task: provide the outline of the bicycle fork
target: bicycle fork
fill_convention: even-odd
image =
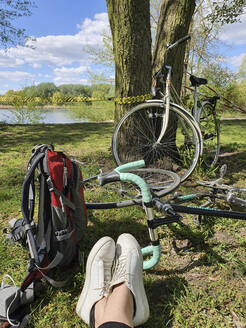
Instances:
[[[161,142],[162,139],[166,132],[169,120],[170,104],[170,95],[171,77],[171,67],[169,66],[165,66],[167,69],[168,70],[166,82],[166,91],[164,99],[165,107],[165,112],[162,117],[162,126],[160,134],[157,140],[154,144],[153,147],[157,147]]]

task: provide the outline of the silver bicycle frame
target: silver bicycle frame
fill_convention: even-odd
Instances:
[[[170,95],[171,77],[171,66],[164,66],[167,68],[168,72],[166,80],[166,92],[164,98],[162,102],[166,103],[166,106],[165,117],[163,117],[162,123],[162,127],[161,132],[155,144],[155,145],[160,144],[161,141],[166,131],[168,124],[169,120],[170,104]]]
[[[173,103],[169,103],[169,105],[168,112],[170,108],[170,105],[177,108],[187,116],[192,122],[198,134],[199,139],[200,143],[200,153],[202,156],[203,150],[203,140],[201,132],[199,123],[197,121],[187,110],[182,107],[178,105]],[[166,130],[163,130],[165,127],[165,129],[167,128],[168,120],[166,120],[166,116],[163,120],[164,121],[162,124],[162,130],[160,136],[158,139],[158,140],[162,138],[164,135]],[[164,99],[150,99],[152,100],[147,100],[144,102],[149,103],[157,103],[164,104]],[[168,119],[169,117],[169,112],[168,114]],[[156,143],[157,145],[157,142]]]
[[[198,108],[198,88],[196,85],[194,88],[194,102],[193,109],[194,109],[193,113],[194,111],[193,115],[197,122],[199,122],[199,120],[201,112],[201,107]]]

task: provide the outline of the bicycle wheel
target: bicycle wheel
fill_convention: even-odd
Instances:
[[[220,145],[219,126],[215,111],[213,107],[210,103],[205,103],[202,107],[199,118],[200,128],[202,133],[203,139],[203,151],[202,160],[207,167],[210,167],[215,165],[218,159],[220,149]]]
[[[145,168],[141,169],[138,169],[130,172],[139,176],[144,180],[146,181],[154,196],[161,197],[168,194],[174,190],[178,187],[181,181],[180,177],[175,173],[170,171],[160,169]]]
[[[165,169],[174,172],[180,176],[181,182],[188,178],[194,169],[198,161],[200,153],[200,139],[195,125],[185,112],[171,104],[170,109],[169,123],[164,136],[159,144],[156,143],[161,131],[163,119],[165,119],[165,104],[152,102],[141,104],[133,108],[122,117],[115,128],[112,139],[112,150],[115,160],[118,165],[132,161],[143,159],[145,160],[146,167],[160,169]]]
[[[95,176],[84,180],[85,194],[86,207],[93,209],[103,209],[118,208],[137,205],[142,205],[142,196],[140,191],[137,186],[132,183],[128,182],[117,182],[109,183],[103,186],[98,185],[97,176]],[[178,175],[172,172],[159,169],[141,169],[129,171],[132,173],[137,175],[141,177],[146,181],[148,181],[148,184],[154,197],[160,197],[165,195],[177,188],[180,183],[180,179]],[[159,179],[159,184],[154,186],[154,189],[151,188],[151,182]]]

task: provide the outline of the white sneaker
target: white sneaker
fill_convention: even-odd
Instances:
[[[112,265],[115,257],[115,243],[113,239],[109,237],[103,237],[94,245],[88,257],[86,267],[86,277],[82,292],[78,301],[76,308],[77,313],[87,325],[89,325],[90,319],[90,313],[92,308],[94,304],[105,296],[107,296],[107,292],[109,288],[111,280],[112,275],[111,274]]]
[[[116,251],[115,266],[110,288],[120,283],[125,282],[128,288],[129,288],[133,295],[135,303],[135,311],[133,321],[135,327],[144,323],[148,320],[149,316],[149,307],[148,302],[143,283],[143,259],[140,246],[134,237],[129,234],[125,233],[120,235],[117,241],[116,246]]]

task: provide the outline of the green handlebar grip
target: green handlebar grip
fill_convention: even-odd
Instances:
[[[140,177],[134,174],[130,173],[120,173],[120,180],[123,181],[127,181],[135,183],[141,190],[143,201],[144,203],[148,203],[151,202],[152,198],[152,196],[150,192],[150,190],[146,182]]]
[[[161,246],[159,245],[155,246],[151,245],[141,249],[142,253],[143,256],[152,254],[152,257],[148,260],[143,262],[143,268],[144,270],[149,269],[153,267],[159,262],[161,255]]]
[[[117,171],[119,173],[124,173],[134,169],[137,169],[145,166],[145,164],[144,160],[140,160],[138,161],[132,162],[124,164],[116,168],[115,171]]]

